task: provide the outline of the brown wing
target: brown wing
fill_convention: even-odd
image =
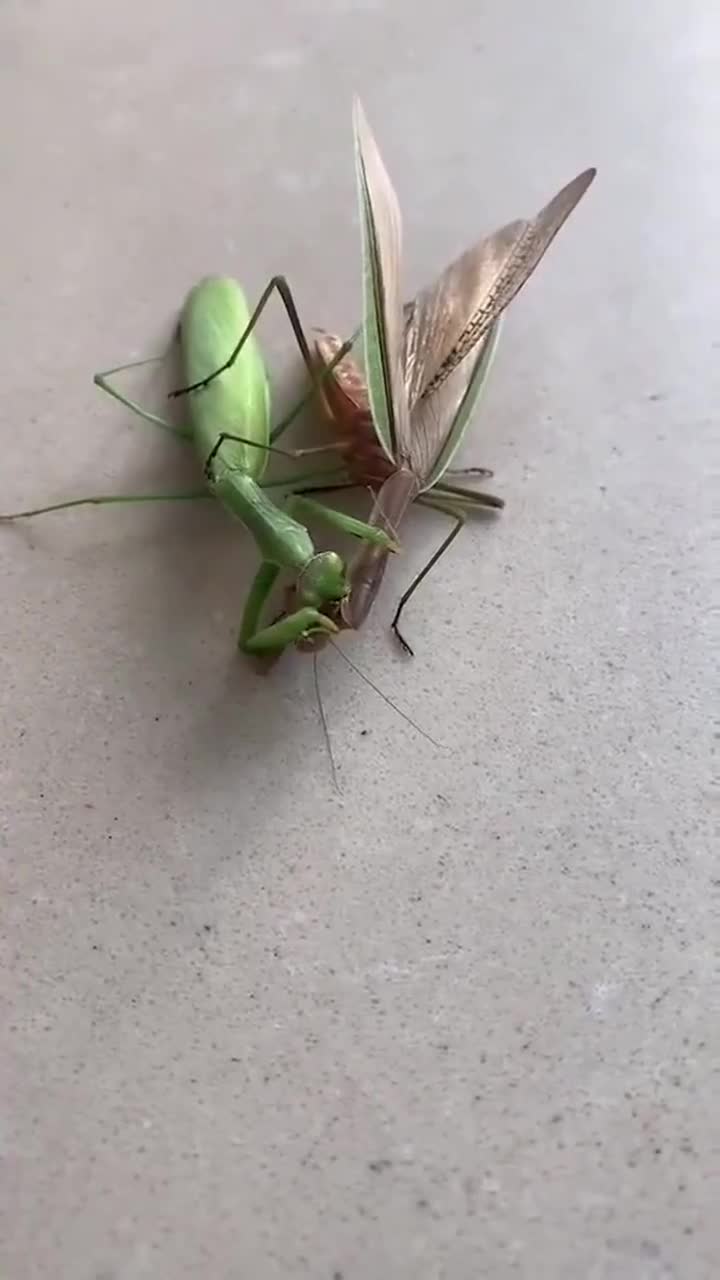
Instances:
[[[482,303],[486,281],[481,269],[480,254],[487,242],[483,240],[463,253],[445,269],[433,284],[420,292],[406,308],[406,331],[405,364],[409,404],[411,411],[420,399],[427,385],[457,344],[474,313]]]
[[[563,188],[533,220],[517,220],[498,230],[461,255],[441,275],[438,280],[410,304],[406,333],[406,377],[411,415],[411,467],[424,482],[437,475],[438,469],[460,443],[451,439],[455,418],[478,368],[486,375],[500,316],[539,263],[549,245],[590,184],[596,171],[588,169]]]
[[[476,351],[469,350],[465,357],[431,394],[424,394],[428,384],[459,342],[471,316],[481,303],[487,280],[481,268],[481,251],[487,242],[483,240],[462,254],[443,271],[435,283],[419,293],[406,308],[406,378],[411,416],[411,449],[410,464],[424,485],[435,469],[437,462],[446,451],[453,422],[464,397],[477,362],[493,342],[496,331],[491,329],[479,338]]]
[[[415,317],[419,329],[414,360],[419,369],[413,374],[419,397],[438,387],[488,330],[512,300],[536,268],[552,241],[595,177],[596,169],[590,168],[571,181],[531,220],[515,221],[493,233],[460,258],[422,298],[422,305]],[[442,296],[454,290],[455,300],[450,303]],[[464,272],[466,276],[465,284],[458,283]]]

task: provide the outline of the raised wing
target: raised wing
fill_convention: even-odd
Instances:
[[[462,439],[473,408],[486,381],[499,331],[500,315],[535,269],[551,242],[595,176],[595,169],[589,169],[573,180],[531,221],[515,221],[484,239],[453,262],[432,286],[420,293],[407,310],[406,349],[406,378],[411,416],[411,467],[426,488],[437,481],[449,464]]]
[[[413,381],[419,398],[440,386],[502,313],[532,274],[560,229],[595,177],[596,169],[590,168],[580,174],[563,188],[532,220],[517,220],[494,232],[461,257],[422,298],[423,304],[416,321],[420,330],[415,346],[414,362],[417,367]],[[449,307],[446,296],[451,288],[461,300]],[[467,276],[464,286],[457,284],[463,273]]]
[[[363,251],[364,337],[365,361],[369,395],[375,429],[390,459],[401,464],[409,457],[410,440],[408,403],[405,382],[405,326],[400,285],[401,241],[401,218],[396,196],[360,102],[356,100],[354,107],[354,136]]]
[[[420,292],[406,308],[406,338],[405,367],[409,406],[412,411],[429,383],[460,340],[471,318],[483,301],[486,282],[478,268],[478,255],[486,241],[480,241],[445,268],[434,283]]]

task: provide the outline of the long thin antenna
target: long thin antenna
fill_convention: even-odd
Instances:
[[[313,654],[313,674],[317,705],[326,748],[328,754],[333,782],[335,789],[339,794],[340,789],[328,726],[320,691],[319,675],[316,650]]]
[[[327,636],[329,643],[355,673],[368,685],[373,689],[375,693],[420,735],[425,738],[440,750],[446,749],[444,745],[440,743],[424,730],[395,704],[348,656],[333,640],[331,636]]]

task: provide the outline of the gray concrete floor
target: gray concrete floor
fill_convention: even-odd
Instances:
[[[572,0],[418,5],[417,0],[274,0],[273,5],[40,1],[2,5],[2,508],[88,493],[183,487],[194,469],[177,444],[152,433],[92,387],[93,370],[163,349],[186,287],[207,271],[235,272],[255,296],[271,272],[287,272],[308,321],[349,331],[359,315],[359,267],[350,135],[351,92],[362,93],[405,212],[408,294],[486,229],[536,208],[578,169],[595,162],[599,179],[510,313],[484,408],[468,437],[463,460],[493,466],[508,509],[498,521],[470,527],[408,612],[415,663],[396,654],[386,628],[398,592],[444,532],[440,516],[417,512],[368,628],[345,646],[365,672],[447,747],[432,748],[330,652],[320,677],[343,792],[333,793],[307,660],[292,654],[264,680],[233,652],[241,602],[256,560],[248,538],[210,507],[80,510],[1,531],[5,1029],[1,1274],[4,1280],[279,1280],[286,1277],[353,1280],[695,1280],[717,1274],[717,1193],[705,1179],[718,1146],[709,1076],[718,1052],[717,991],[711,981],[718,869],[708,839],[707,457],[720,401],[717,245],[720,19],[707,2]],[[276,308],[262,329],[281,404],[299,375],[286,322]],[[141,389],[159,403],[154,374]]]

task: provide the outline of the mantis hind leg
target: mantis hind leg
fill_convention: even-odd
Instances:
[[[455,468],[445,471],[444,475],[449,477],[464,476],[476,476],[479,478],[493,478],[494,472],[490,469],[483,467],[472,467]]]
[[[502,510],[505,505],[504,500],[484,491],[469,489],[439,481],[430,492],[442,499],[447,498],[451,502],[472,510]],[[430,498],[425,498],[426,503],[430,503]]]
[[[423,495],[416,500],[422,504],[442,512],[455,520],[454,527],[425,565],[402,596],[399,602],[391,624],[391,628],[404,651],[414,657],[414,651],[401,632],[398,625],[403,610],[421,583],[448,549],[463,528],[466,518],[464,512],[450,503],[446,503]]]
[[[484,492],[466,489],[448,484],[439,484],[432,489],[431,494],[423,494],[416,500],[421,504],[439,511],[455,520],[454,527],[402,596],[400,600],[391,624],[392,629],[404,650],[412,656],[413,650],[399,630],[399,620],[403,610],[418,587],[447,550],[463,528],[468,511],[500,510],[505,506],[503,500]]]
[[[337,467],[318,472],[305,472],[291,476],[275,477],[266,481],[264,477],[259,483],[259,487],[264,489],[273,488],[293,489],[294,493],[301,496],[306,494],[332,492],[338,490],[356,487],[355,482],[347,479],[344,467]],[[297,489],[298,484],[303,487]]]
[[[354,341],[354,337],[344,343],[330,362],[318,373],[310,355],[309,362],[304,358],[311,382],[310,388],[287,415],[281,420],[271,432],[270,438],[271,443],[278,439],[315,398],[325,381],[351,349]],[[338,441],[327,446],[328,450],[342,448],[348,442]],[[302,335],[306,350],[307,342]],[[298,317],[298,325],[302,333]]]
[[[224,442],[229,441],[240,443],[272,453],[295,459],[322,453],[340,452],[349,447],[351,441],[342,439],[330,441],[326,444],[289,450],[277,447],[274,443],[285,431],[316,395],[318,389],[351,347],[351,341],[343,345],[330,363],[317,375],[313,367],[309,366],[312,379],[312,384],[309,390],[271,432],[269,443],[263,443],[239,434],[228,432],[221,432],[204,464],[205,473],[209,478],[211,463]],[[221,370],[212,374],[202,386],[213,380]],[[179,395],[185,392],[173,392],[172,395]],[[248,336],[249,327],[242,340]]]
[[[284,276],[277,275],[272,277],[264,289],[245,329],[227,360],[213,372],[197,382],[170,392],[170,398],[175,398],[206,387],[214,380],[233,365],[257,323],[273,292],[277,290],[284,305],[303,359],[308,369],[312,374],[313,366],[311,353],[288,282]]]
[[[264,443],[240,434],[222,431],[219,435],[213,447],[204,464],[204,470],[207,478],[212,479],[211,464],[222,446],[227,441],[237,442],[262,451],[297,460],[303,458],[333,452],[338,452],[346,447],[347,441],[332,441],[327,444],[291,449],[280,448],[271,443]],[[265,483],[260,487],[270,487],[271,483],[279,487],[283,482],[274,481]],[[332,468],[333,473],[340,468]]]
[[[197,382],[170,392],[170,398],[176,398],[204,388],[233,365],[257,323],[273,292],[277,291],[284,306],[299,349],[312,383],[310,391],[278,425],[271,434],[271,442],[277,439],[315,395],[321,380],[317,374],[310,349],[289,284],[284,276],[278,275],[272,277],[264,289],[245,329],[228,359],[213,372]],[[326,376],[351,348],[352,342],[345,344],[325,371]]]
[[[145,421],[171,434],[180,439],[189,440],[193,437],[190,428],[177,426],[158,415],[145,409],[135,401],[121,393],[109,382],[109,378],[115,374],[128,370],[145,366],[149,364],[162,362],[166,356],[158,356],[142,360],[130,362],[95,374],[93,380],[96,385],[119,402],[130,409]]]
[[[212,495],[206,490],[188,492],[132,495],[98,495],[69,500],[37,508],[14,512],[0,515],[0,522],[10,522],[15,520],[87,505],[103,505],[139,503],[165,501],[185,501],[209,499]]]

